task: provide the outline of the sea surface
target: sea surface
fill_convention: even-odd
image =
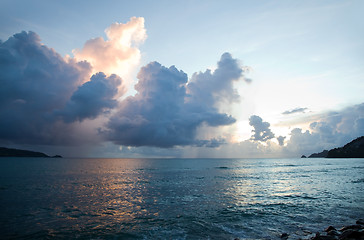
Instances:
[[[321,231],[329,225],[339,226],[353,224],[360,218],[364,218],[364,159],[80,159],[22,158],[0,158],[0,239],[193,239],[280,239],[281,233],[289,233],[291,238],[308,237],[311,232]]]

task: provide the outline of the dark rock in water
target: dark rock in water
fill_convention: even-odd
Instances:
[[[338,231],[341,231],[342,232],[349,229],[357,229],[355,230],[360,229],[363,227],[361,225],[357,224],[355,225],[351,225],[343,227]]]
[[[337,240],[337,237],[329,235],[325,235],[327,236],[324,235],[322,237],[321,235],[318,239],[317,237],[317,240]]]
[[[62,158],[62,156],[58,155],[54,155],[56,156],[52,156],[52,158]]]
[[[357,230],[352,229],[348,229],[344,231],[343,231],[341,235],[339,237],[340,240],[353,239],[364,239],[364,233],[362,230],[361,232]]]
[[[329,232],[333,230],[337,230],[332,226],[329,226],[325,231],[325,232]]]
[[[321,235],[318,231],[315,236],[316,237],[311,238],[311,240],[319,240],[321,236]]]
[[[301,158],[308,158],[304,155],[302,155]]]
[[[0,157],[42,157],[47,158],[51,157],[41,152],[37,152],[33,151],[16,149],[10,148],[0,147]],[[56,155],[55,158],[61,158],[61,156],[60,155]]]
[[[363,223],[362,219],[360,219],[356,221],[357,225],[350,225],[342,227],[340,230],[336,230],[333,226],[329,226],[323,233],[317,232],[315,236],[310,239],[313,240],[364,240],[364,225],[360,224]]]
[[[356,221],[356,224],[364,225],[364,220],[362,219],[360,219]]]
[[[311,240],[337,240],[337,237],[336,236],[328,235],[321,235],[318,231],[315,236],[316,237],[311,238]]]
[[[281,235],[281,239],[288,239],[289,234],[287,233],[282,233]]]
[[[327,232],[327,235],[334,236],[340,236],[340,232],[339,232],[336,230],[331,230]]]

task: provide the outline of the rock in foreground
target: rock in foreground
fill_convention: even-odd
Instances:
[[[333,226],[329,226],[324,232],[317,232],[315,236],[310,239],[313,240],[364,240],[364,220],[361,219],[355,222],[357,223],[354,225],[345,226],[341,228],[338,230],[334,227]]]

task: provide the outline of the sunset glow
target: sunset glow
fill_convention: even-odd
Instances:
[[[146,3],[140,5],[115,3],[101,7],[92,4],[66,18],[61,17],[67,27],[51,24],[62,16],[49,16],[46,12],[21,16],[15,10],[15,5],[3,6],[2,14],[1,49],[6,53],[1,67],[2,95],[0,113],[3,118],[0,122],[0,140],[9,146],[27,145],[53,152],[59,147],[80,146],[86,151],[65,150],[66,154],[72,156],[128,157],[141,156],[148,151],[147,156],[194,156],[267,157],[271,156],[292,157],[341,145],[364,134],[363,121],[363,58],[360,53],[363,47],[362,24],[354,17],[362,14],[359,10],[363,3],[355,1],[292,3],[285,2],[275,5],[268,2],[243,4],[235,0],[229,6],[216,2],[207,7],[203,4],[185,3],[190,10],[184,15],[180,10],[186,8],[180,3],[166,5]],[[77,4],[71,9],[66,3],[62,8],[71,12],[82,7]],[[86,13],[97,10],[98,22]],[[41,21],[37,15],[54,20]]]

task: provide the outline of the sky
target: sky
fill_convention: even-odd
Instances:
[[[243,158],[297,157],[341,146],[364,134],[364,40],[363,1],[146,1],[36,1],[1,0],[0,8],[0,145],[38,151],[70,157],[229,157]]]

